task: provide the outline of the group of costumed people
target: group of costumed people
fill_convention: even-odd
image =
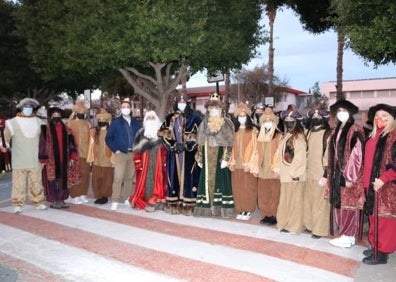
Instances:
[[[334,246],[348,248],[362,238],[363,210],[369,217],[369,248],[363,252],[365,264],[384,264],[396,248],[394,233],[396,229],[396,142],[396,108],[385,104],[379,104],[368,109],[368,120],[372,127],[366,131],[353,120],[359,109],[351,101],[341,100],[333,104],[328,111],[317,104],[303,117],[293,105],[276,114],[271,107],[260,103],[251,108],[245,103],[238,104],[232,116],[226,113],[219,94],[213,93],[205,105],[206,112],[202,119],[190,108],[190,99],[182,94],[175,97],[172,113],[162,122],[154,111],[146,111],[143,120],[143,127],[132,117],[130,100],[122,100],[121,115],[112,121],[112,115],[102,108],[96,116],[97,127],[90,129],[85,119],[87,112],[83,104],[76,103],[72,115],[65,125],[62,120],[62,110],[56,107],[48,108],[48,123],[43,126],[33,111],[40,105],[35,99],[26,98],[17,105],[20,111],[16,117],[5,122],[2,152],[7,152],[12,141],[12,156],[13,178],[12,202],[15,213],[20,213],[24,204],[26,179],[30,181],[29,190],[30,199],[37,209],[46,210],[45,199],[55,208],[67,208],[65,201],[70,195],[76,204],[83,203],[88,190],[87,169],[92,163],[92,185],[96,204],[106,204],[111,197],[113,211],[124,197],[124,205],[151,212],[162,208],[166,213],[210,217],[210,216],[248,220],[256,210],[261,214],[260,224],[274,225],[284,234],[309,233],[314,240],[334,234],[334,222],[340,235],[328,241]]]

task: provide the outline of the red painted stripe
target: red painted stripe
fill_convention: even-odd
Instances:
[[[18,215],[2,212],[0,212],[0,223],[2,223],[49,239],[58,241],[65,244],[83,249],[94,253],[112,258],[125,263],[174,277],[191,281],[221,281],[225,280],[230,281],[273,281],[273,280],[254,274],[229,268],[198,261],[158,251],[155,251],[132,244],[130,244],[92,233],[31,217],[22,214]],[[81,208],[73,205],[73,210],[80,214],[102,218],[100,215],[109,214],[108,218],[112,218],[114,222],[118,222],[115,218],[122,217],[124,222],[128,222],[128,225],[137,227],[133,223],[135,218],[139,217],[106,211],[102,211],[96,208],[86,207]],[[145,221],[152,221],[149,219],[142,219]]]
[[[8,256],[0,252],[0,264],[9,268],[17,272],[18,276],[17,281],[41,282],[42,281],[63,281],[62,277],[55,275],[24,261],[19,259]]]
[[[322,269],[331,272],[350,277],[354,277],[361,262],[333,254],[301,247],[290,244],[277,242],[269,240],[256,238],[217,231],[174,223],[127,214],[113,212],[84,205],[77,205],[67,211],[87,216],[90,216],[152,231],[164,233],[169,235],[221,245],[263,254],[294,262],[300,264]],[[195,218],[191,217],[192,221]]]

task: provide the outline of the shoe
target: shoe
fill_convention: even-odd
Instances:
[[[35,207],[37,208],[35,209],[40,210],[46,210],[48,208],[45,204],[41,204]]]
[[[249,220],[250,219],[252,215],[251,212],[244,212],[244,214],[242,218],[240,219],[245,220]]]
[[[306,228],[305,228],[303,232],[306,233],[312,233],[312,231]]]
[[[128,208],[131,208],[131,204],[128,199],[124,201],[124,205]]]
[[[292,232],[286,229],[282,229],[281,228],[280,233],[287,234],[295,234],[295,232]]]
[[[260,220],[260,223],[263,224],[267,224],[269,222],[270,218],[271,217],[265,216],[264,218]]]
[[[367,257],[368,256],[369,256],[373,255],[374,251],[371,247],[363,251],[363,255]]]
[[[79,197],[80,201],[83,203],[87,203],[90,201],[88,200],[86,195],[83,195]]]
[[[329,243],[334,246],[346,248],[349,248],[355,245],[355,238],[354,236],[350,236],[342,235],[338,238],[334,238],[336,239],[329,240]]]
[[[15,205],[14,210],[13,212],[16,214],[18,214],[22,213],[22,207],[18,206],[16,206]]]
[[[242,220],[244,216],[244,213],[246,212],[240,212],[236,217],[236,219]]]
[[[100,198],[94,201],[95,204],[106,204],[108,202],[108,198],[107,197],[104,197]]]
[[[50,205],[50,208],[57,209],[61,209],[61,204],[59,203],[54,203]]]
[[[272,226],[277,224],[277,220],[275,216],[271,216],[270,218],[269,216],[269,221],[267,222],[267,226],[268,225]]]
[[[68,206],[65,202],[61,202],[60,205],[60,207],[64,209],[65,208],[69,208],[69,204]]]
[[[0,173],[0,178],[1,178],[5,175],[5,171],[3,169]]]
[[[83,203],[80,198],[81,197],[74,197],[76,198],[72,198],[72,202],[73,204],[77,204],[78,205]]]
[[[374,253],[371,255],[363,259],[362,262],[369,265],[386,264],[387,264],[388,256],[388,254],[378,251],[378,259],[376,260],[374,260]]]
[[[110,209],[113,211],[117,210],[118,206],[118,203],[117,202],[113,202]]]
[[[313,234],[312,233],[311,238],[315,239],[319,239],[323,237],[318,235]]]

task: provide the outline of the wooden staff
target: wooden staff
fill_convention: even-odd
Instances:
[[[374,260],[377,261],[378,261],[378,190],[374,192],[374,231]]]

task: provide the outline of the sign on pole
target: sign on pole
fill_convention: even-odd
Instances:
[[[84,90],[84,104],[86,108],[90,109],[91,107],[91,92],[88,88],[87,90]]]

